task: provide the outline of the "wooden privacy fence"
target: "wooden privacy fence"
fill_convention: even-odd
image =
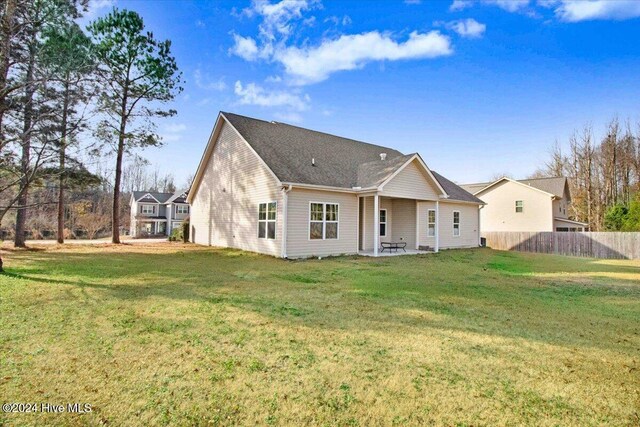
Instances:
[[[486,245],[491,248],[499,250],[510,250],[587,257],[610,259],[635,259],[640,258],[640,232],[485,232],[481,234],[486,238]]]

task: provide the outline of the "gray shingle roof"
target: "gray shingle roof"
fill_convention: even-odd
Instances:
[[[379,185],[415,154],[405,155],[394,149],[286,124],[278,122],[269,122],[222,111],[222,114],[265,162],[281,182],[337,187],[350,189],[354,187],[369,188]],[[481,201],[442,176],[437,174],[437,179],[449,195],[450,199],[482,203]],[[380,153],[386,153],[386,161],[380,158]]]
[[[136,201],[140,201],[141,198],[147,194],[149,194],[155,198],[160,203],[166,203],[170,201],[177,203],[186,203],[186,199],[180,196],[187,191],[183,190],[178,190],[177,192],[173,193],[158,192],[142,191],[134,191],[133,196]],[[151,199],[143,199],[143,201],[154,201]],[[175,198],[172,200],[170,199]]]
[[[151,192],[147,191],[134,191],[133,196],[135,200],[140,200],[144,195],[149,194],[159,202],[162,203],[166,202],[174,193]],[[153,201],[152,199],[148,199],[149,201]]]
[[[553,177],[549,178],[532,179],[522,180],[517,181],[554,195],[555,196],[561,198],[564,196],[565,188],[567,184],[567,177]]]
[[[445,191],[449,196],[449,200],[458,200],[477,203],[484,204],[484,202],[460,186],[454,183],[436,172],[432,170],[431,172],[438,181]]]
[[[565,188],[568,184],[566,177],[551,177],[549,178],[542,178],[518,180],[516,181],[554,195],[559,198],[564,197],[565,192]],[[475,194],[495,182],[476,183],[460,185],[462,188],[471,193]]]
[[[466,191],[472,194],[474,194],[480,191],[489,185],[493,183],[489,182],[486,182],[484,183],[463,184],[459,186],[464,189]]]
[[[269,122],[229,113],[222,113],[259,155],[282,182],[286,182],[349,188],[361,186],[357,179],[360,165],[371,162],[379,161],[381,153],[387,153],[387,161],[404,155],[397,150],[353,140],[277,122]],[[374,174],[366,173],[367,178]],[[315,159],[315,167],[311,164]]]

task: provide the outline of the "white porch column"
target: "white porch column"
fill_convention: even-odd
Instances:
[[[364,252],[366,249],[366,205],[367,197],[362,197],[363,206],[362,223],[362,248]]]
[[[416,214],[415,226],[416,230],[415,239],[415,249],[418,250],[419,248],[419,203],[416,199],[415,203],[416,205],[415,216]]]
[[[374,196],[374,225],[373,223],[374,229],[374,241],[373,250],[374,256],[378,256],[379,238],[379,195],[376,193]]]
[[[355,253],[357,254],[359,252],[360,248],[360,197],[356,194],[357,206],[356,229],[356,249]]]
[[[439,224],[440,220],[439,209],[439,201],[436,201],[435,206],[435,214],[436,218],[435,231],[435,246],[434,250],[436,253],[439,252]]]

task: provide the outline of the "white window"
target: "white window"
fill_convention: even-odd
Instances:
[[[516,200],[515,203],[515,212],[517,213],[521,213],[523,212],[524,204],[522,200]]]
[[[275,239],[276,231],[276,202],[271,202],[267,203],[263,203],[259,204],[258,221],[258,238]]]
[[[310,204],[309,229],[309,239],[338,239],[339,206],[338,204],[330,203],[316,203],[314,202]]]
[[[176,214],[188,214],[189,212],[189,206],[187,205],[178,204],[177,206],[176,204]]]
[[[380,237],[386,237],[387,233],[387,210],[385,209],[381,209],[379,213],[379,231]]]
[[[151,215],[155,214],[155,210],[156,206],[154,205],[144,204],[142,205],[141,206],[141,212],[142,214]]]
[[[453,235],[456,236],[460,236],[460,212],[458,211],[454,211],[453,214]]]
[[[433,237],[435,236],[436,224],[436,211],[431,209],[429,210],[428,211],[428,235],[429,237]]]

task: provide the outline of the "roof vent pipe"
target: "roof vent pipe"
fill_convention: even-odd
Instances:
[[[386,160],[386,158],[387,154],[385,153],[380,153],[380,158],[382,161]]]
[[[312,166],[315,166],[315,158],[312,158]]]

